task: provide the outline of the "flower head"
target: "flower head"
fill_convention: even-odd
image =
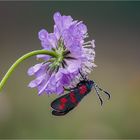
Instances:
[[[57,55],[57,57],[56,58],[46,55],[37,55],[37,58],[39,58],[43,59],[43,62],[36,65],[30,68],[29,67],[28,73],[29,75],[33,75],[37,78],[29,83],[29,87],[33,88],[36,87],[38,88],[39,95],[45,92],[48,94],[56,93],[54,94],[60,94],[64,93],[64,87],[71,87],[73,83],[78,82],[79,76],[79,70],[86,75],[86,74],[91,72],[92,68],[95,67],[94,61],[95,55],[94,47],[95,48],[94,40],[86,42],[85,43],[85,38],[87,38],[88,37],[87,28],[85,24],[81,21],[80,22],[73,20],[71,16],[63,16],[58,12],[56,12],[53,17],[55,22],[54,29],[53,33],[48,33],[47,30],[43,29],[39,31],[38,35],[42,45],[43,49],[54,51]]]

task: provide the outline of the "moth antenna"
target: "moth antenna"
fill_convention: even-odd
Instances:
[[[102,88],[98,87],[100,91],[104,92],[108,97],[108,101],[110,99],[110,95],[106,90],[105,92]]]
[[[97,85],[97,83],[96,85],[94,81],[94,88],[99,99],[101,103],[101,107],[103,103],[103,101],[101,97],[100,98],[99,90],[97,89],[99,89]]]

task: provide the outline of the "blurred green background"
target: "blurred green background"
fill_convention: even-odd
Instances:
[[[2,78],[12,63],[16,61],[19,57],[28,52],[33,50],[42,49],[37,34],[40,29],[45,28],[51,33],[53,29],[53,17],[54,12],[59,11],[63,14],[67,15],[71,15],[74,19],[83,20],[88,27],[90,39],[94,38],[96,41],[96,56],[95,63],[99,66],[93,70],[93,71],[89,77],[94,80],[103,88],[111,92],[111,100],[108,101],[104,96],[104,105],[101,107],[95,92],[91,92],[79,105],[79,106],[64,117],[55,117],[51,115],[50,103],[58,96],[54,95],[49,97],[44,94],[43,96],[37,96],[37,89],[31,89],[27,87],[28,84],[34,77],[28,77],[27,73],[27,69],[38,62],[33,57],[23,62],[14,72],[11,76],[0,95],[0,138],[76,138],[113,138],[140,138],[140,2],[100,2],[93,1],[87,2],[76,2],[72,1],[66,2],[0,2],[0,78]]]

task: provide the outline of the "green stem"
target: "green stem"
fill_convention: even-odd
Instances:
[[[23,61],[28,58],[32,56],[39,55],[37,54],[42,54],[49,55],[53,57],[58,57],[57,53],[52,51],[42,50],[37,50],[30,52],[24,55],[17,60],[16,61],[9,69],[3,78],[0,83],[0,91],[1,91],[4,85],[8,79],[9,77],[17,66]]]

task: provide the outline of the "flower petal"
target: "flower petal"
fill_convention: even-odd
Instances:
[[[28,86],[32,88],[33,88],[39,85],[40,83],[41,85],[41,83],[44,79],[45,75],[40,75],[42,76],[38,77],[34,80],[30,82]]]
[[[50,59],[52,57],[48,55],[37,55],[37,57],[36,55],[37,59],[42,59],[46,61]]]
[[[47,30],[43,29],[39,31],[38,36],[41,41],[41,46],[42,44],[43,49],[54,51],[56,51],[56,53],[60,53],[60,55],[64,55],[60,61],[59,63],[56,59],[56,62],[54,57],[54,61],[49,63],[41,63],[34,66],[29,69],[28,72],[29,75],[35,75],[35,80],[34,80],[29,83],[29,87],[34,88],[32,87],[37,87],[39,95],[41,95],[44,91],[48,94],[53,94],[51,93],[60,94],[64,93],[64,88],[62,87],[70,87],[74,83],[78,83],[80,77],[79,73],[79,69],[84,74],[90,73],[93,67],[95,67],[94,61],[95,55],[95,50],[94,52],[95,44],[94,40],[92,41],[85,42],[85,38],[88,36],[87,33],[87,28],[85,24],[84,25],[82,21],[78,22],[77,20],[74,21],[71,16],[68,16],[62,15],[58,12],[56,12],[53,17],[55,23],[54,28],[54,32],[52,33],[48,33]],[[41,58],[45,61],[44,62],[52,58],[51,56],[43,55],[37,55],[37,58]],[[54,68],[58,68],[58,72],[51,70]],[[61,49],[63,53],[61,53]]]
[[[41,41],[44,41],[46,38],[47,40],[48,32],[44,29],[43,29],[39,31],[38,36]]]
[[[67,65],[68,65],[67,69],[69,73],[72,73],[79,70],[81,66],[81,60],[67,60]]]
[[[29,76],[33,75],[41,68],[42,64],[43,63],[41,63],[34,65],[34,66],[29,68],[27,73],[28,73]]]
[[[62,16],[62,24],[64,29],[66,29],[70,27],[71,24],[72,26],[72,22],[73,20],[71,16]]]
[[[57,26],[55,24],[54,27],[54,33],[58,41],[59,39],[61,35],[61,34]]]
[[[57,43],[57,39],[55,35],[53,34],[55,33],[51,33],[47,36],[49,37],[47,38],[49,42],[49,44],[51,47],[52,48],[56,48]]]
[[[48,87],[51,82],[51,80],[55,79],[54,78],[54,75],[55,74],[51,75],[50,79],[49,77],[48,80],[46,82],[41,88],[39,92],[40,95],[43,91],[44,93],[44,90]]]
[[[62,29],[62,18],[60,13],[58,12],[56,12],[53,17],[54,19],[54,21],[60,32]]]
[[[59,96],[59,94],[63,94],[64,93],[64,89],[63,86],[59,86],[56,88],[56,92]]]

